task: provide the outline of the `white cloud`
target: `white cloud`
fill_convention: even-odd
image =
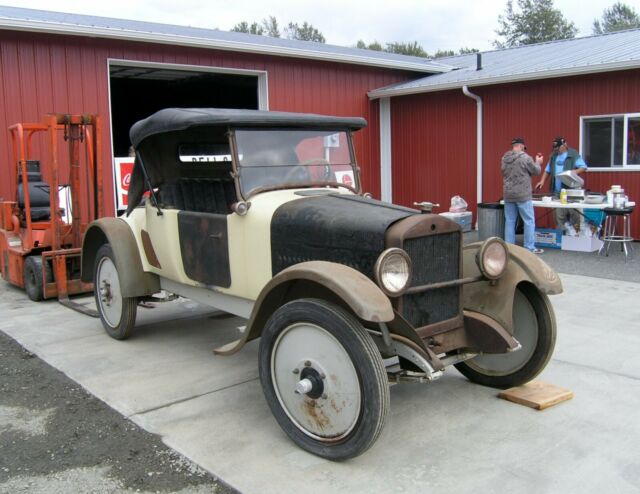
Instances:
[[[239,21],[259,21],[273,14],[283,26],[287,22],[310,22],[324,34],[328,43],[353,47],[359,38],[369,42],[418,41],[428,53],[441,49],[455,49],[469,47],[487,50],[492,48],[491,42],[495,37],[498,15],[504,12],[506,0],[464,1],[453,2],[437,0],[401,0],[395,3],[377,0],[362,1],[326,0],[319,2],[304,0],[274,0],[268,3],[254,0],[180,0],[139,0],[135,1],[113,0],[106,2],[82,2],[71,0],[58,0],[53,4],[48,0],[2,0],[3,5],[167,23],[228,30]],[[588,5],[578,0],[555,0],[555,6],[580,29],[580,36],[590,35],[593,19],[600,17],[604,8],[610,7],[616,0],[591,0]]]

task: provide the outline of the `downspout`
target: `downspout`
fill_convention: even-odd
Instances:
[[[475,100],[477,104],[477,116],[476,114],[477,121],[476,125],[477,129],[477,155],[476,159],[477,165],[476,178],[477,184],[477,188],[476,192],[477,196],[477,203],[481,203],[483,200],[483,192],[482,182],[483,176],[483,164],[482,160],[483,146],[483,130],[482,107],[482,101],[481,97],[475,94],[471,93],[466,85],[463,85],[462,90],[464,95]]]

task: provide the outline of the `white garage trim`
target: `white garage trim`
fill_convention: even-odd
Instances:
[[[391,203],[393,199],[392,194],[392,178],[391,145],[391,119],[390,98],[386,97],[379,100],[380,124],[380,153],[381,175],[381,200],[387,202]]]

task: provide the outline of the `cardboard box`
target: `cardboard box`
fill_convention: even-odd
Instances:
[[[454,221],[460,225],[463,232],[467,232],[471,231],[472,219],[472,214],[469,210],[465,212],[444,212],[439,214],[444,216]]]
[[[596,237],[590,237],[568,236],[562,236],[562,250],[578,251],[587,252],[593,252],[599,250],[603,243],[601,240]]]
[[[560,230],[543,228],[535,228],[535,246],[541,248],[546,248],[561,249],[562,243],[562,231]]]

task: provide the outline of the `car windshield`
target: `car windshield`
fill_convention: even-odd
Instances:
[[[316,186],[343,186],[357,192],[358,186],[349,141],[350,137],[346,131],[274,129],[267,130],[255,129],[242,129],[235,132],[239,162],[241,191],[245,197],[262,190]]]

